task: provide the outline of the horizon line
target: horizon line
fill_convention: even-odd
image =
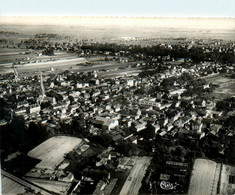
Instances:
[[[154,19],[158,18],[165,19],[235,19],[235,17],[231,17],[225,16],[225,17],[207,16],[111,16],[87,15],[0,15],[0,17],[48,17],[55,18],[53,17],[64,18],[75,18],[73,17],[82,18],[110,18],[127,19]]]

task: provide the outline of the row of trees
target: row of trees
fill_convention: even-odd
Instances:
[[[191,59],[194,63],[199,63],[205,61],[205,60],[217,62],[225,64],[230,64],[234,63],[235,57],[234,52],[231,50],[220,52],[219,50],[215,49],[208,52],[204,52],[204,48],[198,47],[193,47],[189,49],[186,47],[177,45],[173,45],[172,48],[164,47],[166,46],[155,45],[151,46],[143,47],[139,45],[134,46],[130,46],[104,43],[106,44],[97,44],[85,45],[80,48],[83,50],[89,50],[93,53],[95,51],[103,51],[101,52],[109,51],[113,53],[121,51],[125,51],[124,55],[127,54],[142,54],[145,56],[154,56],[152,57],[161,56],[170,56],[171,59],[174,58],[176,59],[179,58]]]
[[[183,45],[184,46],[178,45],[172,45],[172,49],[165,46],[157,45],[143,47],[139,45],[126,45],[110,43],[104,43],[86,44],[81,46],[80,43],[69,44],[68,42],[66,50],[74,52],[80,50],[89,51],[89,53],[105,52],[107,51],[114,55],[114,53],[122,51],[121,54],[130,56],[130,54],[134,55],[143,56],[148,57],[146,56],[151,56],[155,57],[160,56],[159,60],[161,61],[161,56],[170,56],[170,60],[179,58],[191,59],[194,63],[198,63],[202,62],[206,60],[209,61],[218,62],[224,64],[231,64],[235,62],[235,56],[233,51],[231,50],[222,51],[222,52],[217,49],[210,50],[206,53],[204,48],[195,46],[189,49]],[[66,44],[65,43],[62,45],[55,42],[54,47],[46,47],[51,44],[47,42],[42,43],[42,46],[39,46],[38,42],[34,39],[30,39],[23,42],[28,45],[27,48],[38,49],[44,49],[43,54],[46,55],[54,55],[53,49],[63,48]]]

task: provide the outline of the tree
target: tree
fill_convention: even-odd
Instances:
[[[165,88],[169,88],[172,87],[172,86],[174,83],[176,79],[175,77],[169,77],[171,78],[167,78],[162,81],[161,86]]]
[[[232,137],[229,145],[227,149],[225,149],[224,153],[228,163],[233,164],[235,164],[235,135],[232,136],[234,137]]]
[[[69,102],[74,102],[74,97],[70,95],[69,94],[68,99],[71,101]]]
[[[47,48],[44,50],[42,52],[43,55],[53,56],[54,54],[54,49],[52,47],[48,47],[50,48]]]
[[[22,149],[21,147],[25,142],[25,130],[26,130],[25,126],[25,122],[23,117],[19,116],[14,116],[14,117],[11,123],[7,124],[6,126],[0,127],[1,145],[1,150],[5,151],[5,154],[8,155],[9,153],[17,151]]]
[[[51,103],[49,102],[42,102],[41,104],[41,108],[42,110],[46,108],[50,108],[51,107]]]
[[[191,49],[189,52],[191,60],[195,63],[199,63],[204,61],[205,57],[202,49],[198,48],[194,48],[196,47],[192,48]]]
[[[155,129],[151,123],[149,122],[148,122],[145,130],[144,131],[145,134],[144,135],[145,139],[148,140],[153,139],[155,136]]]
[[[29,126],[26,132],[27,143],[31,146],[33,146],[37,145],[42,142],[45,141],[48,137],[49,136],[47,131],[46,127],[41,125],[40,123],[38,124],[37,124],[33,122],[32,121],[29,125]]]

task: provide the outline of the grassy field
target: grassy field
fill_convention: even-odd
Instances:
[[[51,68],[54,68],[56,75],[66,70],[70,70],[76,72],[85,72],[97,70],[98,77],[104,78],[119,77],[129,75],[138,75],[141,70],[138,68],[132,66],[134,62],[121,63],[114,61],[104,61],[102,57],[94,58],[76,58],[71,54],[67,54],[61,53],[56,56],[63,56],[52,61],[36,63],[21,65],[16,65],[16,67],[20,77],[25,75],[25,74],[33,76],[34,75],[38,75],[41,71],[45,73],[43,74],[51,73]],[[11,64],[0,64],[0,73],[13,73],[14,71]],[[84,65],[88,60],[89,63],[91,59],[91,63]]]
[[[78,56],[74,54],[65,52],[55,52],[55,56],[39,56],[33,52],[29,54],[21,54],[20,55],[18,51],[15,51],[15,49],[10,49],[13,51],[6,53],[1,53],[2,50],[3,52],[3,48],[0,48],[0,73],[13,73],[12,65],[14,61],[20,61],[26,63],[24,64],[16,65],[16,66],[18,73],[27,72],[31,72],[49,71],[52,67],[55,69],[66,70],[70,68],[74,68],[78,64],[82,64],[87,62],[88,61],[84,58],[78,58]],[[20,53],[21,53],[26,50],[22,50]],[[27,61],[28,58],[30,58],[30,61]],[[8,51],[10,50],[9,48]]]
[[[226,77],[222,74],[219,74],[214,76],[206,78],[204,79],[209,83],[211,83],[219,86],[210,94],[211,98],[213,96],[216,98],[214,99],[220,100],[228,97],[235,96],[235,79],[232,79],[228,77]]]
[[[64,160],[64,155],[71,151],[76,147],[80,145],[81,145],[82,141],[81,139],[73,137],[63,136],[57,136],[49,139],[44,142],[32,150],[28,152],[28,156],[38,159],[43,160],[38,164],[36,166],[37,168],[41,168],[54,169],[58,164]]]
[[[84,63],[88,61],[84,58],[73,58],[71,59],[59,59],[52,61],[43,62],[31,63],[26,64],[22,65],[17,65],[15,66],[22,69],[26,69],[32,67],[37,68],[52,67],[67,66],[76,65],[80,63]]]
[[[235,96],[235,82],[234,80],[232,81],[222,85],[216,89],[215,89],[213,93],[215,94],[215,97],[219,98],[224,97],[222,98],[228,97]]]
[[[15,61],[17,62],[19,61],[23,62],[28,60],[29,58],[31,62],[32,61],[48,61],[52,60],[73,59],[78,57],[76,54],[72,53],[68,53],[65,51],[55,51],[53,56],[39,55],[42,51],[43,50],[38,50],[15,48],[0,48],[0,64],[9,63],[11,63]]]
[[[15,65],[17,71],[20,75],[19,76],[27,74],[28,75],[32,75],[39,74],[39,72],[50,72],[52,67],[58,73],[69,69],[75,71],[80,71],[84,72],[96,70],[100,70],[101,71],[97,74],[102,77],[117,77],[122,76],[127,74],[132,75],[136,75],[141,71],[137,68],[130,67],[133,65],[133,62],[121,63],[114,61],[105,61],[105,56],[99,56],[84,58],[79,58],[76,54],[70,53],[63,51],[56,51],[54,56],[38,56],[39,51],[28,50],[24,49],[14,48],[0,48],[0,73],[4,74],[7,73],[13,73],[14,71],[11,64],[15,61],[20,61],[26,64],[19,64]],[[91,62],[85,66],[82,65],[87,63],[85,62]],[[25,52],[32,52],[26,55]],[[27,61],[28,58],[31,61]]]
[[[0,48],[0,55],[8,55],[12,53],[16,53],[29,51],[27,49],[15,48]]]

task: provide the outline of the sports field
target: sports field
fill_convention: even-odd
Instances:
[[[215,162],[210,160],[204,159],[196,159],[194,164],[192,173],[191,178],[189,189],[188,191],[188,195],[216,195],[217,193],[217,186],[219,179],[220,166]]]
[[[38,159],[43,160],[38,164],[36,166],[37,168],[41,168],[54,169],[58,164],[64,160],[64,155],[69,152],[73,150],[77,146],[81,145],[82,141],[81,139],[73,137],[63,136],[57,136],[49,139],[44,142],[32,150],[28,152],[28,156]]]

